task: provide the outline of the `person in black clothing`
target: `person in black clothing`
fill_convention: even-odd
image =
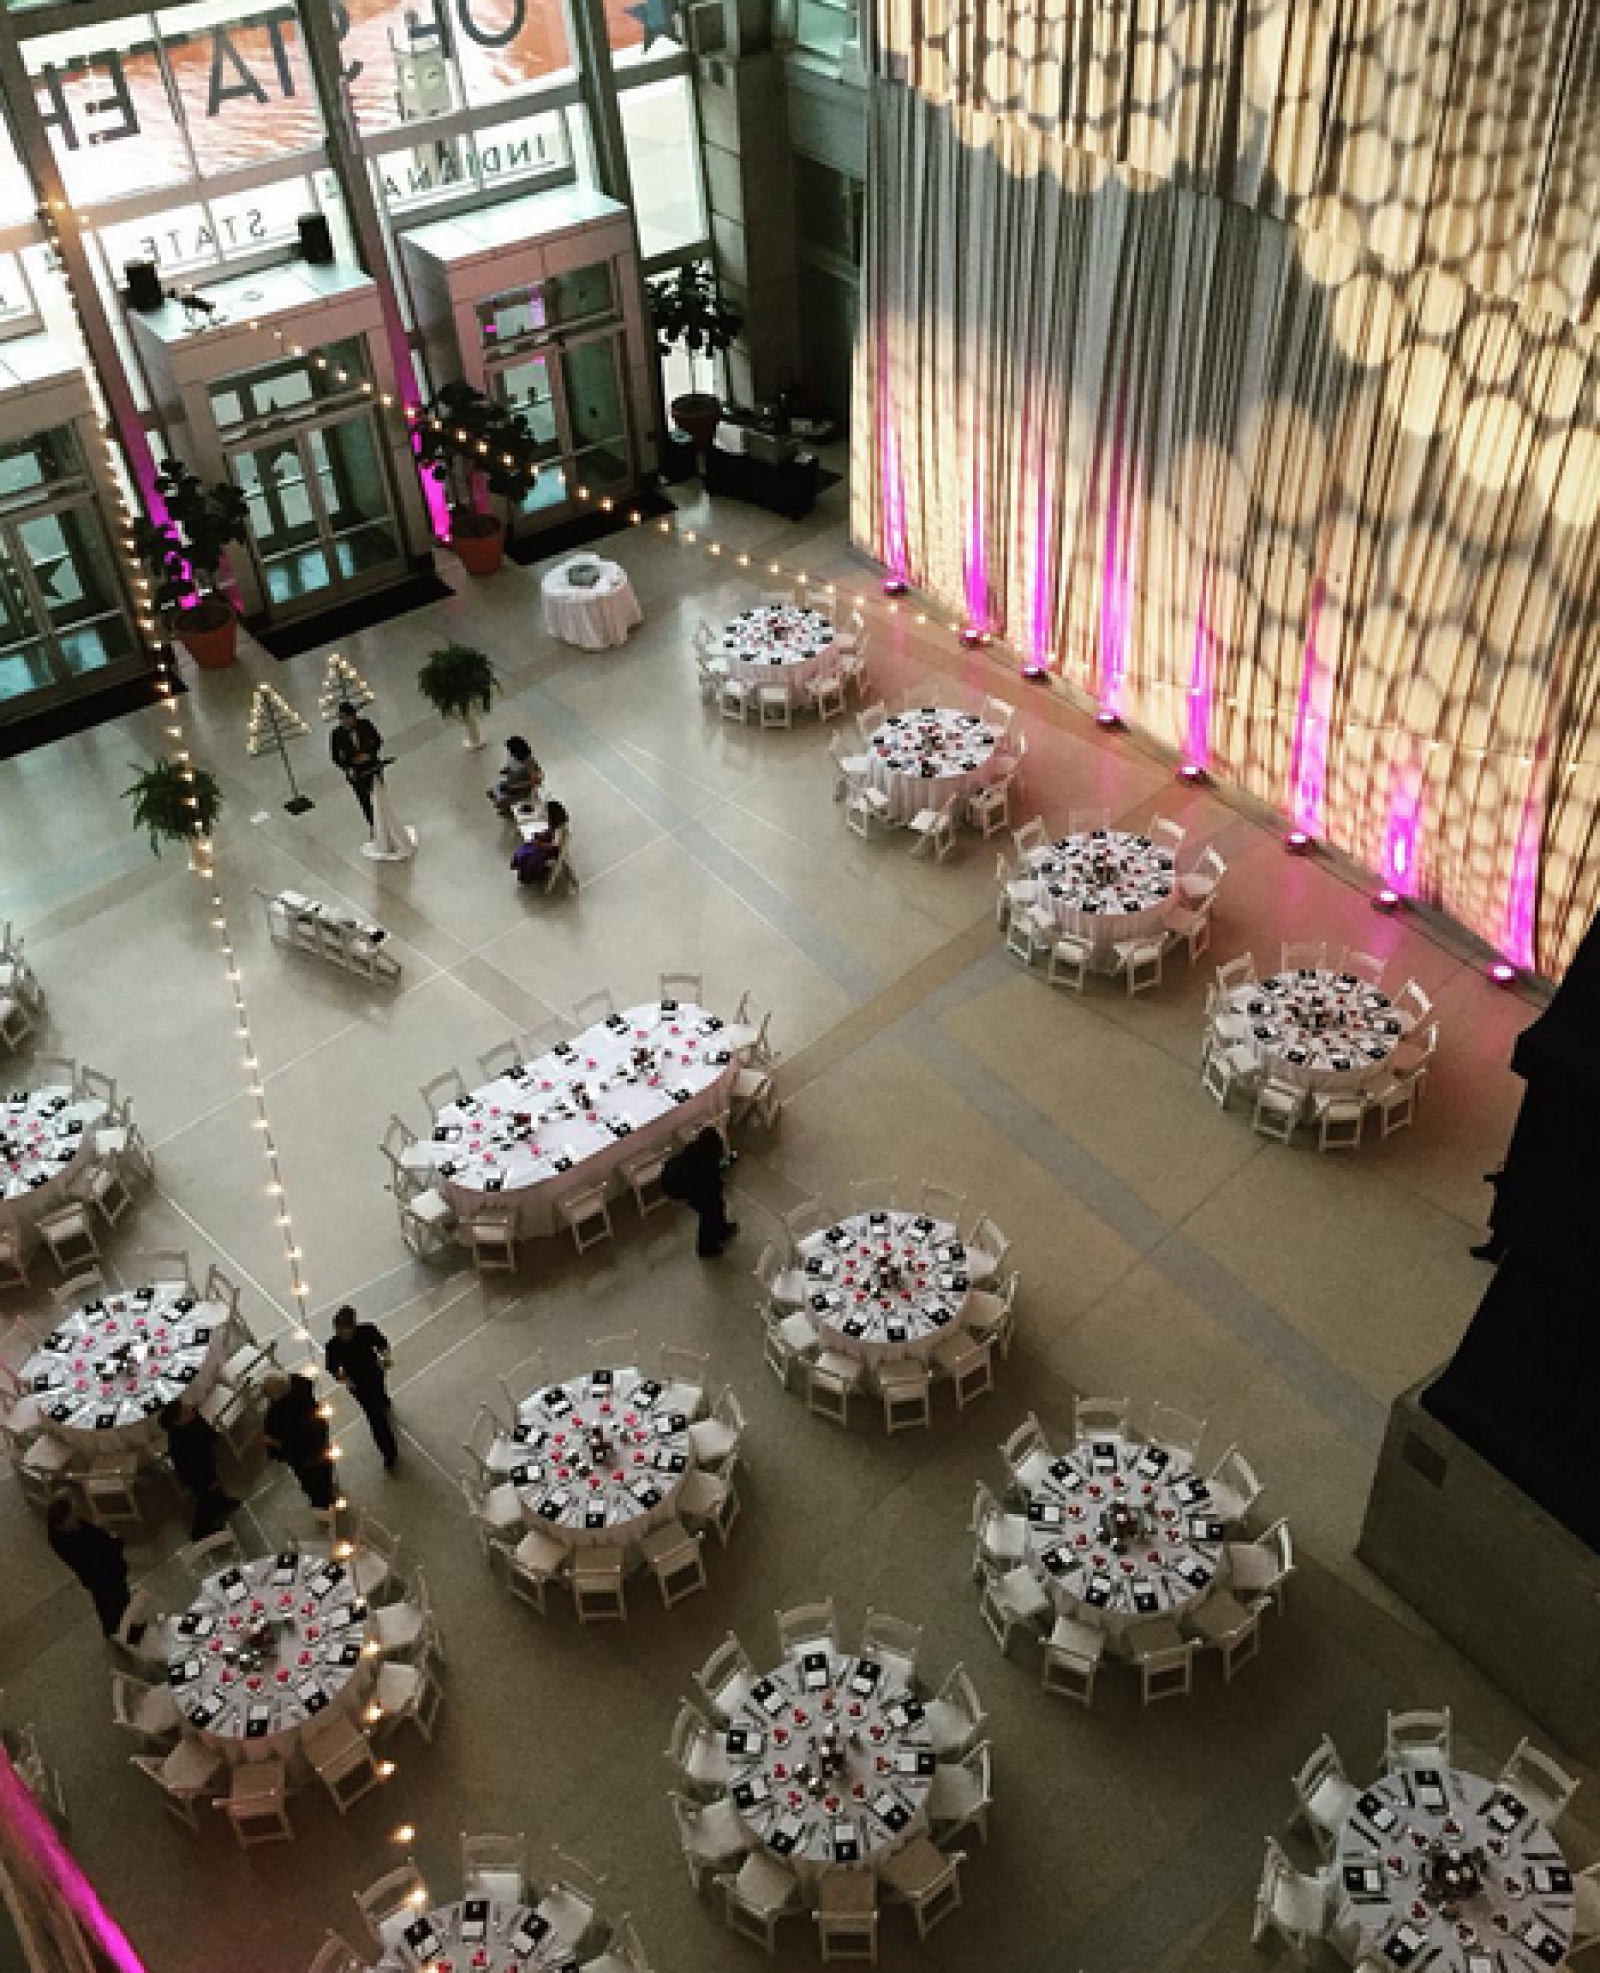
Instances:
[[[160,1422],[166,1435],[170,1464],[179,1483],[196,1498],[191,1536],[198,1541],[219,1530],[241,1503],[221,1489],[218,1474],[218,1434],[200,1412],[181,1398],[168,1403],[160,1413]]]
[[[311,1504],[324,1512],[334,1505],[335,1490],[329,1430],[311,1381],[303,1375],[274,1372],[263,1381],[263,1391],[270,1401],[262,1423],[269,1455],[290,1466]]]
[[[1489,1234],[1485,1241],[1468,1249],[1473,1256],[1497,1265],[1510,1249],[1509,1213],[1502,1195],[1502,1182],[1505,1168],[1504,1164],[1484,1174],[1484,1180],[1492,1189],[1493,1198],[1488,1218]]]
[[[131,1599],[126,1558],[121,1541],[111,1532],[80,1518],[70,1498],[59,1494],[50,1500],[47,1510],[47,1536],[50,1546],[91,1594],[104,1633],[110,1637],[117,1631]]]
[[[372,783],[382,777],[382,738],[372,721],[360,716],[351,702],[343,701],[338,708],[338,722],[329,738],[332,762],[344,773],[354,792],[370,828],[374,826]]]
[[[325,1361],[328,1372],[347,1388],[363,1410],[387,1470],[394,1470],[400,1451],[391,1420],[385,1374],[392,1361],[388,1340],[374,1324],[359,1322],[354,1308],[344,1305],[334,1315],[334,1333],[326,1346]]]
[[[662,1174],[662,1186],[667,1195],[688,1205],[698,1218],[697,1256],[715,1257],[739,1233],[738,1225],[727,1219],[723,1185],[724,1166],[731,1161],[724,1141],[715,1127],[707,1126],[682,1150],[666,1161]]]

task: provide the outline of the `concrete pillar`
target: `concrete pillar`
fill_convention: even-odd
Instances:
[[[744,317],[742,332],[727,357],[729,394],[747,407],[767,402],[800,376],[800,354],[795,224],[787,124],[785,63],[772,38],[772,0],[722,0],[724,48],[696,58],[694,85],[701,129],[715,267],[725,300]]]

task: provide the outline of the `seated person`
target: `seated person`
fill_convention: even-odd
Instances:
[[[500,815],[509,817],[518,805],[530,802],[543,780],[542,770],[526,740],[520,736],[511,736],[506,743],[506,757],[500,778],[488,794]]]
[[[546,806],[544,823],[535,835],[521,843],[511,859],[511,866],[520,885],[541,885],[567,846],[569,834],[569,820],[567,812],[559,801],[551,799]]]

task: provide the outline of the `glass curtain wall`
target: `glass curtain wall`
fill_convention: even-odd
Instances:
[[[583,108],[586,91],[616,92],[647,272],[709,252],[703,173],[679,0],[601,0],[609,62],[596,77],[578,75],[573,8],[593,0],[342,0],[331,8],[351,115],[324,119],[304,30],[304,8],[329,0],[192,0],[173,6],[94,4],[81,21],[66,3],[10,3],[0,15],[0,35],[15,39],[40,124],[82,235],[102,319],[125,386],[159,453],[166,447],[121,302],[129,262],[152,261],[164,285],[184,287],[294,259],[303,215],[325,213],[344,255],[351,239],[334,165],[369,176],[389,252],[389,264],[368,270],[387,290],[410,339],[419,389],[431,391],[393,238],[409,223],[564,182],[597,183],[596,150]],[[283,553],[371,565],[388,557],[394,514],[378,513],[355,427],[259,470],[253,499],[280,498]],[[0,339],[41,327],[77,337],[64,275],[35,218],[38,196],[7,121],[0,128]],[[96,545],[84,519],[56,521],[82,597],[57,602],[2,572],[11,678],[82,668],[91,643],[62,613],[94,614]],[[615,456],[624,375],[606,346],[575,345],[548,393],[574,444],[600,469]],[[14,563],[20,539],[7,533],[3,547]]]

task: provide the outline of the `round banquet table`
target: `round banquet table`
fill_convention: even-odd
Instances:
[[[743,1034],[700,1006],[687,1003],[649,1003],[613,1015],[440,1110],[430,1135],[407,1148],[403,1159],[412,1168],[431,1170],[459,1218],[509,1211],[520,1238],[547,1235],[558,1229],[557,1206],[562,1199],[612,1183],[622,1162],[654,1154],[675,1135],[719,1112],[737,1069],[736,1051]]]
[[[1353,1091],[1378,1078],[1404,1034],[1403,1025],[1388,995],[1358,978],[1326,968],[1308,968],[1238,985],[1228,993],[1225,1012],[1242,1018],[1248,1032],[1240,1038],[1257,1059],[1258,1070],[1306,1091]]]
[[[234,1762],[285,1756],[329,1710],[358,1711],[375,1674],[377,1659],[365,1651],[369,1615],[348,1571],[323,1550],[307,1547],[245,1562],[207,1578],[193,1604],[169,1626],[168,1683],[184,1721],[204,1743],[220,1749]]]
[[[821,612],[799,605],[761,605],[739,613],[724,626],[718,647],[729,676],[751,687],[783,689],[791,705],[803,703],[806,685],[832,662],[835,656],[834,626]]]
[[[1099,829],[1063,838],[1032,853],[1025,862],[1025,876],[1036,884],[1035,902],[1053,917],[1059,934],[1077,937],[1091,944],[1095,969],[1111,970],[1116,962],[1115,946],[1119,943],[1159,938],[1178,896],[1175,857],[1144,835],[1118,829]]]
[[[870,1363],[930,1355],[939,1340],[960,1325],[970,1290],[965,1251],[952,1224],[909,1212],[875,1209],[806,1235],[798,1244],[799,1266],[806,1279],[806,1310],[828,1347]]]
[[[890,820],[903,825],[925,808],[940,808],[954,796],[965,799],[996,773],[998,731],[975,715],[951,708],[925,707],[890,715],[872,735],[867,746],[869,782],[888,798]]]
[[[1061,1613],[1103,1629],[1111,1646],[1120,1645],[1131,1627],[1160,1616],[1180,1616],[1214,1592],[1225,1574],[1225,1525],[1217,1517],[1205,1481],[1165,1448],[1122,1435],[1095,1434],[1051,1462],[1044,1481],[1029,1494],[1026,1513],[1028,1565]],[[1118,1526],[1119,1509],[1133,1517]]]
[[[819,1647],[788,1660],[756,1682],[746,1702],[724,1734],[733,1807],[756,1839],[810,1882],[838,1863],[871,1869],[924,1826],[936,1760],[923,1707],[895,1673],[875,1660]],[[825,1777],[823,1759],[835,1764]]]
[[[1413,1767],[1388,1773],[1358,1798],[1339,1835],[1332,1882],[1340,1934],[1359,1939],[1359,1954],[1402,1968],[1427,1960],[1431,1967],[1469,1973],[1532,1973],[1561,1963],[1571,1942],[1577,1910],[1572,1876],[1555,1839],[1528,1806],[1496,1783],[1463,1770]],[[1444,1886],[1433,1877],[1450,1849],[1469,1856],[1475,1883],[1456,1886],[1447,1910]]]
[[[175,1283],[112,1293],[85,1304],[59,1323],[21,1367],[20,1377],[35,1397],[47,1430],[63,1439],[104,1449],[149,1444],[159,1435],[158,1412],[179,1396],[196,1405],[216,1381],[226,1348],[227,1312],[220,1304],[202,1302]]]
[[[642,621],[642,612],[626,571],[620,565],[587,553],[567,560],[546,573],[540,585],[544,630],[561,641],[586,649],[614,648],[625,643],[629,631]],[[601,572],[592,586],[572,581],[572,568],[592,565]]]
[[[15,1225],[28,1237],[36,1221],[61,1205],[72,1176],[93,1153],[95,1126],[105,1114],[105,1105],[97,1100],[76,1098],[70,1087],[51,1085],[28,1090],[14,1090],[0,1102],[0,1225]]]
[[[519,1403],[515,1427],[492,1444],[488,1464],[515,1487],[526,1519],[570,1545],[612,1543],[628,1547],[671,1516],[685,1475],[693,1463],[687,1412],[670,1407],[669,1386],[633,1367],[597,1369],[541,1389]]]
[[[570,1943],[531,1906],[493,1899],[465,1899],[420,1911],[404,1931],[399,1949],[385,1953],[377,1963],[376,1973],[470,1973],[576,1973],[578,1958]]]

